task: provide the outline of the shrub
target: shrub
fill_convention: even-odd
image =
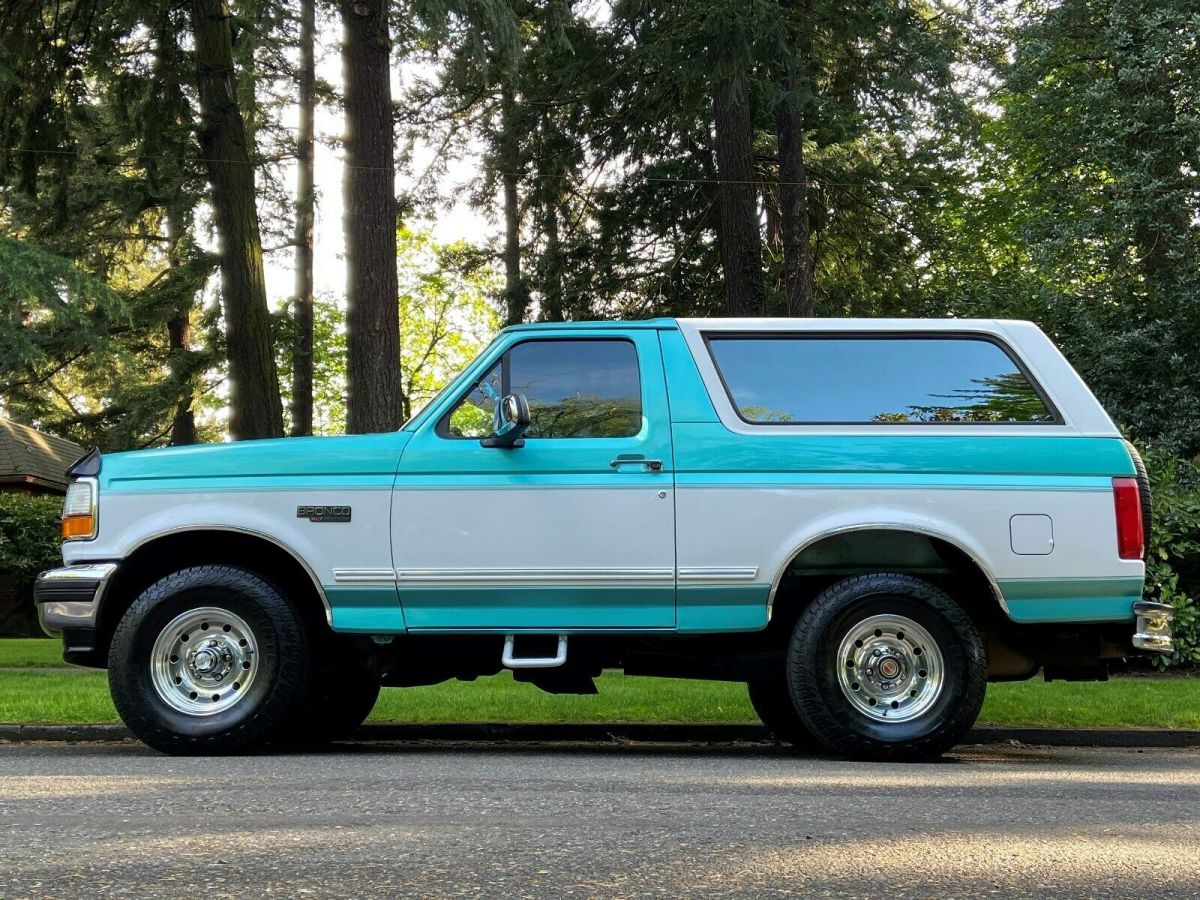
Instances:
[[[1152,452],[1145,455],[1151,482],[1154,507],[1152,532],[1148,541],[1146,598],[1170,604],[1175,608],[1175,652],[1169,657],[1158,657],[1155,661],[1159,667],[1200,664],[1200,547],[1200,465],[1194,460],[1176,458]]]
[[[32,496],[14,493],[0,493],[0,588],[16,589],[12,594],[9,590],[0,590],[0,634],[37,634],[36,617],[32,602],[32,582],[40,571],[61,564],[59,522],[63,498],[56,496]]]

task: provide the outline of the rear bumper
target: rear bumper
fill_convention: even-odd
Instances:
[[[1133,612],[1136,617],[1136,626],[1132,641],[1134,647],[1139,650],[1165,654],[1171,654],[1174,648],[1172,627],[1174,615],[1174,608],[1167,604],[1149,601],[1140,600],[1133,603]]]

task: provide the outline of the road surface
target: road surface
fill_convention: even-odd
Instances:
[[[873,765],[789,755],[772,748],[342,745],[333,752],[217,759],[167,759],[135,745],[0,744],[0,897],[297,897],[505,897],[843,896],[868,898],[1200,896],[1200,752],[967,747],[932,765]]]

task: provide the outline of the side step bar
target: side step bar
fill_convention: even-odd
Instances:
[[[559,634],[556,654],[552,657],[518,657],[514,655],[515,635],[505,635],[502,657],[502,664],[506,667],[512,669],[537,668],[551,668],[563,666],[567,659],[568,636]]]

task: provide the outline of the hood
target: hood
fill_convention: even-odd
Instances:
[[[100,461],[100,488],[129,486],[133,483],[160,480],[173,482],[230,478],[267,479],[290,476],[343,476],[394,475],[401,452],[411,435],[405,431],[379,434],[257,440],[218,444],[203,444],[119,453],[103,456]]]

